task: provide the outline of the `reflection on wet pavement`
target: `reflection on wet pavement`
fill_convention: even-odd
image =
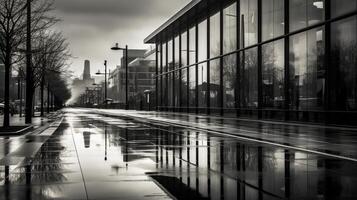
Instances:
[[[24,150],[11,150],[11,142],[4,143],[3,148],[4,155],[13,155],[0,160],[0,199],[172,199],[329,199],[356,199],[357,195],[355,188],[357,181],[357,163],[341,159],[334,159],[259,143],[242,141],[201,131],[196,131],[167,125],[153,124],[146,124],[125,118],[114,118],[97,115],[81,115],[73,112],[67,114],[60,128],[40,147],[34,145],[32,149],[39,148],[38,152],[30,159],[26,156],[22,158],[16,157],[16,152]],[[41,140],[35,137],[30,142]]]

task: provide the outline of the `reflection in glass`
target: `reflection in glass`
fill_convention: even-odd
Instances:
[[[189,57],[189,64],[193,64],[196,63],[196,29],[197,28],[193,27],[189,30],[189,51],[188,49]]]
[[[220,59],[217,59],[210,61],[210,104],[211,108],[216,108],[220,107],[220,93],[221,89],[220,82]]]
[[[207,107],[207,86],[207,63],[203,63],[198,65],[198,85],[197,87],[198,91],[198,95],[199,107],[203,108],[206,107]]]
[[[162,95],[163,93],[162,100],[162,106],[165,106],[165,108],[168,104],[168,89],[167,85],[168,87],[167,75],[163,75],[162,78]]]
[[[258,18],[257,11],[257,0],[241,0],[240,10],[241,16],[240,15],[241,26],[241,30],[243,39],[241,42],[242,47],[244,47],[252,45],[257,43],[257,22]]]
[[[290,2],[289,0],[290,12],[290,31],[292,31],[300,29],[317,23],[322,21],[324,18],[324,14],[325,2],[322,0],[291,0]]]
[[[169,71],[173,70],[174,66],[173,65],[173,41],[171,40],[170,39],[167,45],[168,49],[167,51],[169,52],[167,52],[168,56],[168,69]]]
[[[173,77],[174,79],[173,74],[173,72],[171,72],[167,74],[168,82],[168,106],[171,107],[173,106],[173,80],[174,82]]]
[[[167,72],[167,68],[166,55],[167,50],[166,47],[166,43],[163,43],[162,46],[162,72]]]
[[[181,94],[180,92],[181,98],[181,106],[183,107],[187,107],[187,91],[188,81],[187,72],[187,68],[185,68],[181,70]]]
[[[233,3],[233,4],[223,10],[223,53],[228,53],[237,49],[237,3]]]
[[[227,108],[235,108],[236,102],[236,96],[235,94],[236,90],[237,80],[236,76],[237,62],[236,54],[234,54],[224,57],[223,62],[223,76],[224,90],[223,92],[224,96],[223,100],[224,102],[224,106]]]
[[[216,56],[220,55],[220,14],[219,12],[214,15],[210,17],[210,58],[216,57]]]
[[[241,68],[240,77],[241,75],[240,84],[240,107],[243,108],[257,108],[258,106],[258,83],[257,62],[257,48],[251,48],[241,53]]]
[[[195,66],[191,66],[190,68],[189,66],[189,103],[190,107],[196,107],[196,68]],[[188,50],[189,56],[189,64],[193,64],[196,63],[196,29],[197,28],[193,27],[189,30],[189,52]]]
[[[198,29],[198,61],[202,61],[207,59],[207,20],[205,20],[200,23],[199,22]]]
[[[190,68],[189,66],[189,103],[190,107],[196,107],[196,68],[195,66],[191,66]]]
[[[309,109],[322,109],[323,107],[325,81],[324,62],[324,44],[323,40],[324,32],[323,28],[318,28],[295,35],[290,38],[290,101],[291,99],[290,105],[292,109],[300,110]]]
[[[174,99],[174,106],[177,107],[179,106],[179,98],[180,93],[179,89],[180,81],[180,75],[179,71],[175,71],[173,75],[174,79]],[[174,69],[178,69],[180,67],[179,64],[179,58],[180,54],[179,49],[180,42],[179,40],[179,36],[176,36],[174,40]]]
[[[274,38],[283,34],[284,32],[284,0],[263,0],[262,3],[262,37],[263,41]]]
[[[283,39],[282,39],[275,42],[267,44],[262,47],[262,89],[263,103],[262,107],[267,108],[283,108],[284,102],[284,43]]]
[[[336,17],[347,13],[350,12],[357,10],[357,1],[355,0],[331,0],[331,15],[332,17]]]
[[[343,110],[357,110],[357,65],[357,17],[352,17],[347,19],[333,23],[331,27],[331,58],[332,64],[331,64],[334,76],[334,78],[331,83],[333,89],[331,94],[333,107],[334,109]]]
[[[187,60],[187,51],[188,53],[187,44],[187,33],[186,31],[181,34],[181,67],[187,66],[188,65]]]
[[[180,96],[181,100],[180,105],[183,107],[187,107],[188,105],[188,90],[187,92],[188,82],[187,70],[186,68],[181,70],[181,93],[180,91],[181,98]],[[188,51],[187,44],[187,33],[186,31],[181,34],[181,53],[180,51],[181,57],[181,66],[179,67],[183,67],[188,65],[187,60],[187,55]]]

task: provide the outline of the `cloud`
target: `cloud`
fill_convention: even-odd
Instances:
[[[144,38],[157,28],[191,0],[55,0],[55,9],[54,14],[63,20],[54,29],[62,31],[69,41],[72,53],[77,58],[70,61],[73,63],[72,70],[78,75],[82,74],[84,58],[92,61],[92,72],[96,71],[101,68],[103,60],[106,58],[113,67],[119,63],[119,59],[120,53],[110,51],[110,47],[116,42],[123,44],[128,44],[130,48],[147,48],[148,46],[143,44]]]

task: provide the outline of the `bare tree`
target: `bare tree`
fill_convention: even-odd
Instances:
[[[3,126],[6,127],[10,126],[9,120],[10,104],[9,93],[10,77],[13,65],[19,62],[23,57],[23,53],[20,49],[25,46],[27,22],[26,17],[26,9],[28,5],[26,1],[22,0],[0,0],[0,42],[0,58],[5,66],[5,98],[4,121]],[[48,12],[52,10],[53,1],[43,0],[32,0],[31,25],[32,29],[31,34],[35,40],[39,32],[49,28],[56,22],[55,18],[48,15]],[[31,96],[34,94],[26,94]]]

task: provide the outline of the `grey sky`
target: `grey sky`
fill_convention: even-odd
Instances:
[[[111,69],[120,62],[121,52],[113,52],[109,49],[116,41],[122,46],[128,44],[130,48],[147,48],[150,46],[144,45],[142,40],[191,0],[55,0],[56,16],[63,20],[55,28],[61,30],[68,39],[72,53],[76,58],[70,61],[73,63],[71,69],[77,77],[82,74],[85,59],[91,60],[91,69],[93,74],[99,69],[103,69],[104,59],[108,60],[108,65]]]

